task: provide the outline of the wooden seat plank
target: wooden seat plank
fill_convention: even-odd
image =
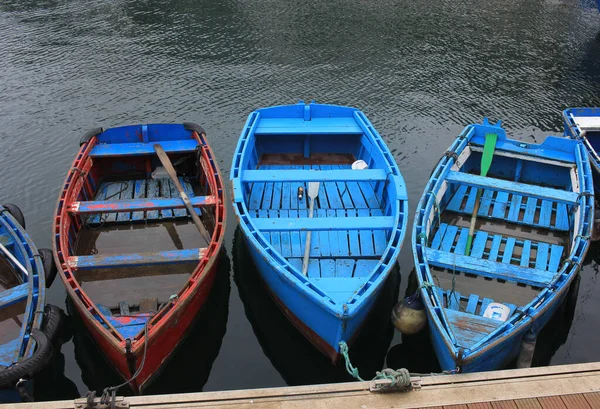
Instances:
[[[265,231],[299,231],[344,230],[354,231],[366,229],[377,230],[392,230],[396,219],[392,216],[357,217],[355,210],[350,209],[346,212],[348,217],[342,217],[318,219],[316,218],[310,219],[306,216],[302,216],[298,218],[292,218],[291,213],[289,218],[268,219],[258,218],[253,219],[253,223],[258,230]],[[299,212],[307,214],[307,210]],[[358,232],[356,237],[358,240]]]
[[[341,230],[336,232],[334,230],[330,233],[337,233],[338,241],[337,239],[338,253],[341,256],[346,256],[346,257],[350,255],[350,248],[348,242],[348,230]],[[330,211],[335,212],[336,217],[346,217],[346,211],[339,209]],[[330,212],[328,209],[328,217],[330,217]]]
[[[146,199],[146,179],[135,180],[134,195],[134,199]],[[144,220],[145,216],[145,211],[133,211],[130,218],[134,221],[139,221]]]
[[[366,277],[370,276],[379,262],[379,260],[370,260],[360,259],[356,261],[353,277]]]
[[[512,222],[518,222],[520,217],[521,206],[523,197],[520,195],[512,194],[508,217],[508,220]]]
[[[205,248],[196,249],[174,250],[144,253],[136,253],[113,255],[75,256],[68,257],[67,264],[72,268],[76,268],[80,270],[89,269],[126,267],[163,264],[193,262],[201,259],[206,252]]]
[[[133,198],[135,183],[133,180],[128,180],[130,181],[123,182],[126,183],[125,189],[120,192],[119,202],[123,200],[130,200]],[[125,222],[131,220],[131,212],[127,211],[128,212],[119,212],[116,219],[117,222]]]
[[[475,275],[499,279],[536,286],[545,286],[551,283],[554,278],[554,273],[532,268],[495,262],[474,257],[456,254],[428,248],[426,255],[429,264],[452,271],[461,271]]]
[[[468,198],[463,211],[470,214],[473,213],[474,208],[477,197],[477,191],[478,189],[473,187],[469,187]]]
[[[130,156],[151,155],[155,155],[154,143],[118,143],[96,144],[90,152],[90,156],[94,158],[101,157]],[[194,139],[185,140],[161,141],[160,144],[165,152],[170,153],[176,153],[195,152],[198,145],[198,142]]]
[[[440,248],[442,242],[442,238],[444,237],[447,227],[448,229],[448,224],[444,223],[441,223],[434,236],[434,238],[431,244],[431,247],[436,250]]]
[[[321,169],[317,164],[311,169],[310,165],[305,169],[294,169],[287,167],[281,169],[265,168],[269,165],[262,165],[258,170],[244,170],[241,175],[242,181],[246,183],[269,182],[323,182],[327,183],[340,182],[386,181],[387,175],[385,169],[366,169],[362,170],[342,169],[334,169],[327,165],[321,165]]]
[[[481,307],[478,316],[483,316],[483,315],[489,304],[493,302],[493,300],[489,298],[483,298],[482,301]]]
[[[373,256],[376,254],[375,251],[373,237],[373,230],[362,229],[364,230],[358,230],[360,242],[360,256]],[[370,211],[367,209],[358,209],[358,217],[364,217],[368,218],[370,215]]]
[[[336,265],[335,260],[331,259],[321,259],[319,260],[320,266],[320,276],[323,278],[332,278],[336,276]]]
[[[548,258],[550,245],[547,243],[543,243],[541,242],[537,244],[536,264],[534,268],[542,270],[547,270],[548,262]]]
[[[566,205],[562,203],[558,203],[557,206],[555,224],[558,229],[564,230],[568,230],[569,228],[569,217]]]
[[[369,227],[366,225],[360,229],[356,230],[350,230],[349,228],[347,233],[349,240],[349,244],[350,256],[357,257],[361,255],[360,245],[359,230],[363,230]],[[347,218],[345,219],[353,223],[357,221],[358,214],[358,210],[354,209],[347,209]],[[362,218],[362,220],[367,220],[367,218]]]
[[[486,189],[485,189],[481,197],[481,202],[478,214],[479,215],[486,217],[490,214],[489,213],[494,195],[496,192],[492,190]]]
[[[457,312],[460,308],[460,302],[461,296],[460,292],[456,291],[456,290],[453,292],[450,290],[447,291],[448,304],[448,308],[453,310],[457,310]]]
[[[17,286],[4,290],[0,294],[0,308],[2,308],[18,303],[18,302],[26,300],[29,294],[29,283],[24,283]]]
[[[474,187],[500,191],[504,191],[529,197],[534,197],[540,199],[548,199],[570,205],[577,203],[578,198],[578,194],[574,192],[551,188],[535,185],[482,176],[456,171],[450,171],[445,179],[450,183],[462,184]]]
[[[387,236],[385,231],[381,230],[373,230],[372,232],[374,244],[375,254],[378,255],[383,255],[388,244]],[[371,212],[371,216],[383,216],[383,213],[381,209],[372,209]]]
[[[281,232],[271,232],[270,235],[270,240],[271,244],[276,252],[280,254],[282,254],[281,236]],[[274,209],[271,209],[267,211],[270,218],[277,218],[278,216],[278,211]]]
[[[292,249],[291,232],[281,232],[281,255],[286,258],[292,257]],[[281,210],[280,215],[282,217],[289,217],[289,213],[288,210]]]
[[[83,214],[90,213],[108,212],[108,211],[121,213],[126,212],[143,213],[144,210],[177,209],[183,209],[184,217],[187,213],[184,203],[178,196],[174,198],[157,198],[152,200],[148,199],[133,199],[114,201],[101,201],[73,202],[69,208],[69,212]],[[213,196],[192,196],[190,201],[194,207],[216,204],[216,198]]]

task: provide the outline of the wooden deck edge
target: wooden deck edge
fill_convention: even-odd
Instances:
[[[403,409],[487,402],[600,392],[600,362],[594,363],[555,366],[459,375],[430,376],[422,377],[422,388],[418,391],[387,393],[369,393],[369,382],[361,382],[261,389],[166,395],[129,397],[125,398],[132,408],[156,409],[171,408],[198,408],[211,407],[244,409],[248,408],[330,408],[334,409],[393,408]],[[59,401],[12,405],[19,408],[32,408],[63,409],[76,407],[73,401]]]

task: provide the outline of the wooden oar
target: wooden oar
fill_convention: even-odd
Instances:
[[[486,177],[492,162],[498,135],[490,133],[485,135],[485,141],[482,155],[480,175]],[[482,191],[477,187],[476,195],[476,199],[471,219],[465,254],[466,255],[470,255],[477,216],[479,210]]]
[[[207,242],[208,245],[211,241],[211,237],[198,216],[182,186],[179,181],[175,170],[169,158],[160,144],[154,144],[154,149],[157,154],[160,161],[179,192],[181,198],[199,232]]]
[[[27,277],[29,273],[25,267],[14,257],[12,253],[10,253],[6,247],[0,243],[0,249]]]
[[[314,202],[319,193],[320,182],[309,182],[308,187],[308,196],[310,201],[309,214],[309,219],[313,217],[314,207]],[[311,245],[311,238],[312,230],[307,232],[306,240],[304,256],[302,270],[302,274],[306,276],[307,274],[309,257]]]

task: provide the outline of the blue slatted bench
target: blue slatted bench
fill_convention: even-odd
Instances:
[[[450,183],[497,191],[501,191],[529,197],[563,203],[568,205],[572,205],[576,204],[579,196],[577,193],[556,189],[544,187],[528,184],[487,177],[454,171],[450,171],[446,179]]]
[[[93,201],[79,202],[78,207],[72,206],[69,211],[77,213],[79,209],[86,210],[79,212],[88,214],[87,223],[93,224],[134,221],[148,221],[177,218],[188,217],[187,211],[174,184],[168,179],[141,179],[136,180],[105,182],[100,185]],[[179,176],[180,183],[193,203],[197,200],[190,182]],[[113,206],[117,208],[105,213],[91,209],[97,204],[108,207]],[[144,203],[143,209],[127,209],[128,206],[142,205]],[[202,212],[196,205],[196,211],[199,216]],[[171,208],[167,207],[168,203],[177,204]],[[200,196],[200,202],[205,197]],[[206,201],[213,200],[206,197]],[[151,206],[152,202],[157,206]]]
[[[302,118],[261,118],[255,131],[255,135],[349,135],[351,134],[360,135],[364,133],[353,117],[341,118],[313,118],[309,120],[305,120]]]
[[[498,220],[518,224],[559,231],[569,231],[569,221],[568,208],[566,204],[517,195],[499,191],[484,189],[481,198],[481,203],[478,213],[478,217],[494,220]],[[477,188],[460,184],[448,203],[446,210],[463,214],[471,215],[475,204]]]
[[[3,291],[0,294],[0,309],[17,303],[24,300],[28,298],[29,292],[29,283],[24,283],[19,285]]]
[[[496,262],[458,254],[427,248],[426,257],[430,265],[450,270],[461,271],[480,276],[520,283],[531,285],[537,287],[544,287],[549,285],[555,277],[555,274],[547,271],[526,267]]]
[[[122,143],[96,144],[91,150],[89,155],[94,158],[103,157],[130,156],[155,155],[154,142],[143,143],[142,141],[138,143]],[[199,143],[194,139],[186,140],[162,141],[160,143],[166,153],[190,153],[195,151]]]
[[[114,268],[166,264],[170,264],[191,262],[200,260],[206,251],[205,247],[198,249],[175,250],[155,252],[112,255],[76,256],[69,256],[66,263],[72,268],[76,268],[79,270],[103,268]]]
[[[470,255],[477,258],[483,258],[493,261],[501,261],[505,263],[518,263],[524,267],[534,267],[540,270],[546,270],[554,273],[558,271],[564,250],[563,246],[541,242],[535,242],[528,240],[522,240],[482,231],[475,231],[472,250]],[[469,228],[453,226],[442,223],[436,232],[430,246],[434,250],[441,250],[447,252],[454,252],[458,254],[465,254]],[[521,247],[521,256],[517,256],[515,250]],[[500,255],[500,248],[504,243],[504,250]],[[531,257],[534,250],[536,254],[535,258]]]
[[[261,182],[316,182],[314,181],[323,182],[384,181],[388,178],[385,170],[381,169],[347,170],[323,170],[309,169],[305,170],[285,169],[272,170],[262,169],[257,170],[244,170],[241,177],[244,182],[252,183]]]
[[[303,231],[350,230],[389,230],[393,229],[395,222],[395,218],[391,216],[377,216],[375,217],[335,217],[317,218],[309,219],[308,217],[300,218],[277,218],[279,219],[263,218],[253,219],[253,223],[256,229],[264,232],[273,231]]]
[[[174,209],[184,209],[185,206],[181,198],[159,198],[155,199],[130,199],[114,201],[99,201],[73,202],[69,208],[69,212],[81,214],[91,213],[114,212],[125,212],[151,210]],[[216,200],[215,196],[197,196],[189,198],[192,206],[198,207],[215,204]]]

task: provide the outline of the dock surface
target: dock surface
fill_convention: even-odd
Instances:
[[[152,409],[175,408],[187,409],[217,407],[221,409],[278,408],[292,409],[299,408],[361,409],[392,408],[404,409],[415,408],[473,409],[496,408],[528,409],[545,408],[576,408],[580,409],[600,408],[600,363],[590,363],[456,375],[421,376],[421,389],[405,392],[374,393],[369,391],[370,382],[360,382],[275,388],[166,395],[142,396],[119,398],[120,407]],[[19,408],[60,409],[85,408],[85,400],[73,401],[42,402],[11,405]]]

